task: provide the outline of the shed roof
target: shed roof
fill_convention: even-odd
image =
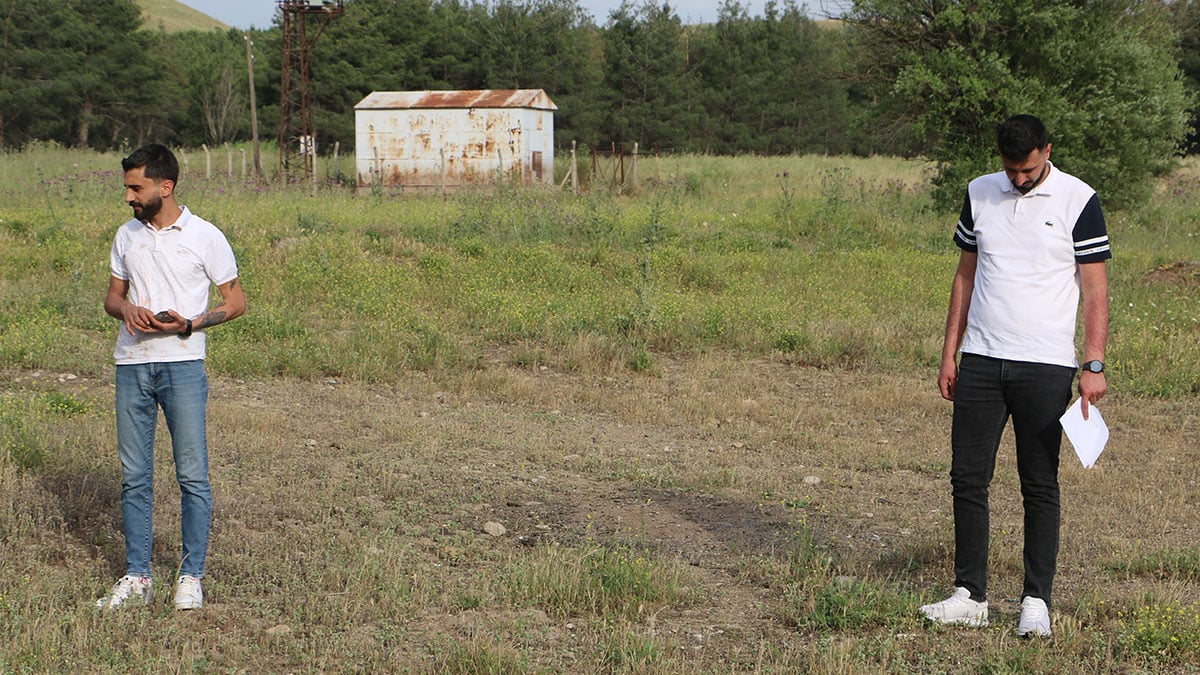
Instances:
[[[518,89],[516,90],[468,90],[387,92],[383,91],[372,92],[355,105],[355,110],[404,109],[429,109],[434,108],[453,109],[476,108],[529,108],[545,110],[557,110],[557,106],[542,89]]]

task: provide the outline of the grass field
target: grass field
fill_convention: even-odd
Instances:
[[[1021,508],[1011,444],[1002,446],[993,493],[991,628],[938,630],[919,623],[914,607],[950,591],[952,550],[948,465],[949,408],[933,384],[955,253],[950,237],[956,215],[930,209],[921,164],[892,159],[662,157],[643,160],[638,190],[620,196],[600,186],[580,196],[510,187],[438,198],[261,187],[199,170],[195,152],[179,188],[182,202],[229,233],[250,303],[247,315],[210,335],[212,475],[216,507],[204,611],[176,614],[165,589],[178,562],[178,495],[163,430],[159,445],[155,570],[159,601],[147,609],[99,617],[93,602],[123,570],[117,462],[113,445],[111,348],[117,325],[101,309],[112,232],[126,219],[117,156],[37,148],[0,159],[0,510],[0,672],[747,672],[1192,672],[1200,661],[1197,455],[1200,451],[1200,235],[1197,173],[1189,166],[1164,179],[1158,200],[1138,211],[1108,213],[1113,244],[1109,396],[1101,405],[1114,435],[1096,467],[1085,471],[1068,451],[1063,457],[1064,523],[1052,642],[1025,642],[1014,637],[1021,579]]]

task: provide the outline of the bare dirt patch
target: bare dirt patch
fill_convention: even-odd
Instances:
[[[1200,262],[1175,262],[1159,266],[1145,275],[1144,280],[1150,283],[1184,286],[1200,286]]]

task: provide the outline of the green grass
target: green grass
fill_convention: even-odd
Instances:
[[[529,665],[516,649],[508,645],[490,643],[485,638],[474,636],[467,640],[447,643],[434,649],[432,654],[434,665],[430,672],[467,675],[483,673],[490,675],[517,675],[528,672]]]
[[[957,253],[949,239],[954,214],[931,212],[921,182],[924,167],[898,160],[818,158],[734,159],[681,157],[642,160],[662,173],[632,197],[506,188],[447,197],[357,197],[335,188],[313,198],[278,188],[246,186],[237,178],[185,175],[179,188],[183,203],[227,230],[254,310],[244,321],[214,335],[218,368],[242,376],[334,376],[382,382],[405,370],[451,371],[474,368],[496,345],[535,345],[544,362],[586,370],[614,367],[653,374],[655,355],[687,355],[720,348],[755,356],[778,354],[797,364],[884,370],[927,368],[938,361],[946,293]],[[119,202],[115,156],[86,155],[41,148],[0,157],[1,197],[8,205],[0,219],[0,289],[17,310],[0,319],[0,366],[89,370],[112,328],[96,302],[94,284],[105,277],[111,230],[127,216]],[[1198,302],[1195,286],[1158,282],[1151,273],[1164,266],[1200,260],[1191,201],[1182,198],[1173,208],[1160,202],[1140,213],[1109,213],[1116,257],[1112,263],[1111,379],[1127,390],[1158,396],[1194,395],[1200,387],[1200,341],[1196,338]],[[580,358],[581,342],[602,346],[599,365]],[[22,284],[31,273],[45,283]]]
[[[686,570],[683,566],[655,560],[649,553],[620,548],[590,548],[578,550],[550,546],[529,559],[519,560],[502,578],[512,602],[518,606],[536,605],[554,616],[568,617],[580,614],[593,614],[611,620],[634,620],[640,616],[653,614],[661,607],[687,604],[689,594]]]
[[[1125,557],[1110,564],[1112,571],[1166,580],[1171,579],[1193,582],[1200,582],[1200,550],[1193,548],[1167,548]]]
[[[83,401],[68,393],[50,391],[28,395],[19,395],[15,393],[0,392],[0,446],[10,462],[24,470],[35,470],[47,462],[47,454],[58,444],[46,440],[54,439],[65,421],[85,415],[95,409],[91,402]]]
[[[930,210],[920,164],[885,158],[643,158],[641,186],[618,196],[599,186],[582,196],[509,187],[445,196],[361,194],[325,184],[317,194],[203,174],[195,151],[179,188],[182,202],[226,231],[237,254],[251,309],[210,335],[215,472],[221,492],[205,613],[179,617],[164,605],[100,620],[88,605],[122,556],[109,384],[115,322],[102,311],[112,233],[126,218],[116,157],[35,146],[0,159],[0,448],[0,667],[0,672],[171,670],[494,672],[1133,672],[1183,669],[1200,657],[1194,598],[1200,564],[1187,539],[1191,504],[1195,398],[1200,389],[1199,202],[1190,166],[1164,181],[1161,198],[1139,211],[1109,213],[1112,238],[1110,370],[1113,440],[1099,471],[1064,467],[1070,522],[1054,643],[1044,646],[1011,639],[1016,610],[997,597],[993,629],[954,633],[923,628],[911,610],[944,587],[950,566],[945,407],[932,388],[956,250],[950,240],[955,215]],[[998,467],[993,573],[999,585],[1019,578],[1019,522],[1008,461]],[[158,578],[168,578],[177,536],[166,435],[160,429],[155,552]],[[529,539],[493,539],[478,532],[487,519],[505,520]]]

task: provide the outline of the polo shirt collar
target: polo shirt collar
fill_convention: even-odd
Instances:
[[[176,221],[161,230],[157,230],[150,222],[144,222],[143,224],[146,228],[160,232],[166,232],[172,230],[182,230],[191,216],[190,210],[186,206],[182,206],[180,214]]]
[[[1005,176],[1003,191],[1007,193],[1012,193],[1019,197],[1031,197],[1037,195],[1050,195],[1053,193],[1052,184],[1058,172],[1050,160],[1047,160],[1047,164],[1048,170],[1043,180],[1032,190],[1025,194],[1021,194]]]

